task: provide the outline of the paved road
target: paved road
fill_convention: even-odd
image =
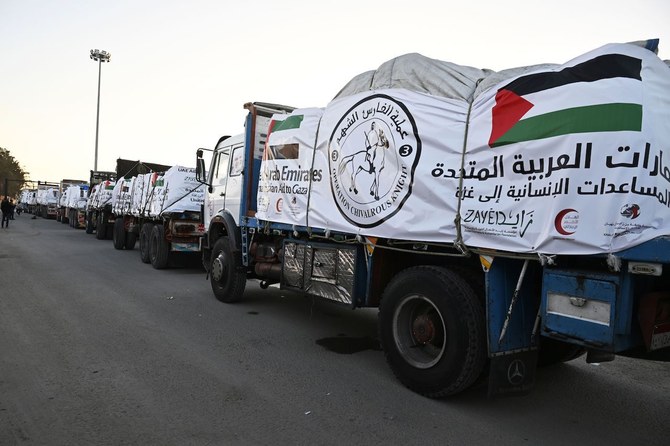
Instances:
[[[227,306],[214,300],[203,272],[194,267],[158,271],[140,262],[138,251],[115,251],[112,244],[51,220],[33,219],[24,214],[0,231],[0,427],[0,445],[355,445],[370,444],[399,445],[615,445],[668,444],[670,425],[670,363],[636,361],[625,358],[595,366],[578,361],[541,370],[535,392],[525,397],[488,400],[484,389],[474,389],[449,400],[429,400],[413,393],[396,382],[376,344],[376,311],[352,310],[273,289],[264,291],[251,283],[242,303]]]

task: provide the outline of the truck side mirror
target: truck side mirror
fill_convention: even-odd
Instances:
[[[203,158],[202,157],[202,152],[198,150],[198,156],[196,160],[196,179],[198,182],[206,184],[206,180],[205,163]]]

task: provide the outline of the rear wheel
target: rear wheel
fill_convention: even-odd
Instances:
[[[379,321],[380,339],[387,360],[396,377],[409,388],[428,397],[437,398],[455,394],[471,386],[483,372],[487,360],[485,319],[483,306],[476,293],[466,280],[448,269],[430,266],[419,266],[402,271],[393,278],[384,291],[379,309]]]
[[[169,258],[169,244],[164,235],[164,226],[161,224],[156,224],[152,229],[150,243],[150,259],[152,266],[156,269],[163,269],[167,267]]]
[[[139,239],[140,258],[143,263],[150,263],[151,261],[150,249],[151,243],[151,235],[153,227],[153,223],[146,223],[142,225],[140,232]]]
[[[229,303],[240,301],[242,299],[246,284],[246,274],[242,265],[241,253],[239,251],[235,254],[231,246],[229,238],[225,236],[219,238],[214,245],[212,252],[210,267],[210,280],[212,289],[217,299],[222,302]]]
[[[96,239],[101,240],[102,240],[106,239],[107,235],[107,224],[105,220],[103,218],[103,213],[101,212],[97,214],[96,229]]]
[[[125,233],[125,239],[124,248],[127,250],[133,250],[135,246],[138,236],[134,231],[129,231]]]
[[[86,225],[85,229],[87,234],[92,234],[94,230],[94,225],[92,219],[92,214],[88,214],[87,212],[86,217]]]
[[[114,223],[113,230],[113,245],[115,249],[120,250],[124,248],[125,242],[125,234],[124,223],[123,218],[117,218]]]

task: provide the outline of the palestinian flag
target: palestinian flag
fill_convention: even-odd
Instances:
[[[642,131],[642,106],[641,59],[621,54],[606,54],[556,72],[544,72],[521,76],[498,90],[495,99],[496,103],[492,110],[492,128],[488,144],[492,147],[576,133],[628,131]]]

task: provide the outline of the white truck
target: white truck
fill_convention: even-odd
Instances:
[[[21,208],[21,212],[26,212],[31,213],[34,211],[36,203],[36,189],[22,189],[20,195],[19,202],[17,206],[17,210]]]
[[[66,179],[62,179],[59,184],[59,196],[57,209],[56,214],[56,221],[60,222],[64,224],[70,223],[72,227],[72,223],[69,218],[68,205],[68,196],[67,191],[70,186],[77,186],[88,185],[87,181],[80,180]]]
[[[34,214],[44,218],[51,218],[55,219],[57,215],[59,199],[60,198],[59,189],[59,185],[56,183],[42,182],[38,182],[38,185],[35,200],[36,201]]]
[[[163,269],[170,265],[172,258],[176,255],[194,254],[200,256],[201,242],[204,232],[204,226],[201,221],[201,210],[204,200],[204,187],[195,180],[195,169],[182,166],[174,166],[163,173],[151,173],[139,175],[128,179],[124,179],[113,208],[116,219],[113,231],[114,248],[119,249],[133,249],[138,238],[140,242],[140,258],[145,263],[150,263],[155,269]]]
[[[114,225],[109,223],[112,206],[112,195],[116,182],[113,180],[105,180],[92,186],[87,204],[86,213],[86,232],[89,234],[96,232],[96,238],[100,240],[108,238],[108,232],[111,237],[111,228]]]
[[[390,367],[403,385],[432,398],[455,394],[487,379],[491,395],[529,392],[534,384],[536,365],[568,361],[585,353],[588,362],[603,362],[622,354],[649,357],[668,352],[670,340],[670,169],[662,154],[670,137],[670,69],[655,54],[657,40],[635,44],[610,44],[561,65],[542,65],[495,72],[434,60],[415,54],[403,55],[351,80],[326,108],[297,108],[249,102],[244,134],[218,140],[207,175],[201,149],[197,157],[198,178],[208,186],[203,215],[207,230],[202,254],[215,298],[227,303],[242,300],[247,279],[259,279],[262,288],[273,284],[352,307],[379,307],[379,339]]]
[[[65,209],[64,214],[62,217],[62,223],[69,223],[69,226],[78,229],[82,229],[86,228],[86,213],[89,191],[89,186],[86,184],[75,184],[67,187],[67,188],[61,197],[61,202],[64,201]]]

